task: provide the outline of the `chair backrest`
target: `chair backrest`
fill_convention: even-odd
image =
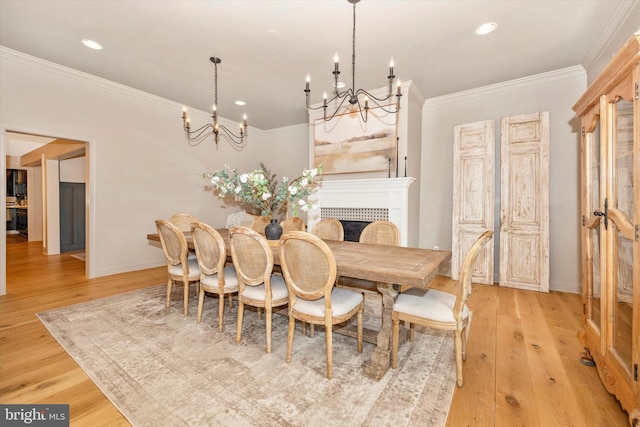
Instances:
[[[179,213],[172,216],[169,220],[172,224],[176,226],[183,232],[191,232],[191,224],[198,221],[196,217],[190,214],[183,213]]]
[[[162,246],[163,250],[168,266],[174,266],[182,263],[186,267],[188,248],[185,236],[179,228],[168,221],[164,220],[156,220],[155,222]]]
[[[256,231],[246,227],[238,226],[234,226],[229,231],[232,260],[238,276],[240,287],[244,285],[248,285],[252,286],[270,282],[268,279],[272,273],[274,261],[272,251],[265,237]]]
[[[251,229],[263,235],[265,234],[265,227],[269,224],[271,220],[271,216],[258,216],[258,217],[254,219],[250,226]]]
[[[226,249],[224,240],[220,234],[212,227],[204,223],[196,221],[192,225],[192,236],[195,248],[196,257],[198,262],[201,273],[207,275],[213,275],[224,270],[226,259]]]
[[[484,246],[493,236],[493,230],[488,230],[478,237],[469,250],[466,255],[460,272],[458,290],[456,302],[454,309],[454,313],[459,313],[465,303],[471,294],[471,279],[473,267],[481,250]]]
[[[336,280],[337,269],[334,255],[326,243],[314,235],[309,233],[298,231],[293,231],[282,235],[280,243],[280,263],[289,292],[290,305],[295,305],[296,297],[307,300],[316,300],[325,297],[325,307],[331,307],[331,292]]]
[[[360,243],[374,244],[396,246],[400,246],[400,233],[398,227],[393,223],[389,221],[374,221],[367,225],[362,232],[359,239]]]
[[[305,231],[305,225],[303,220],[299,217],[290,217],[284,219],[281,223],[283,234],[289,231]]]
[[[344,229],[342,224],[339,220],[331,218],[325,218],[316,223],[312,229],[310,233],[324,240],[333,240],[344,241]]]

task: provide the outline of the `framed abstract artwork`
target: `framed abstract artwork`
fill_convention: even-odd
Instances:
[[[335,116],[330,122],[323,119],[316,120],[314,126],[314,166],[323,165],[323,174],[332,174],[380,171],[397,171],[397,124],[396,113],[387,113],[381,108],[371,108],[368,113],[368,119],[366,123],[361,119],[360,113],[357,111]]]

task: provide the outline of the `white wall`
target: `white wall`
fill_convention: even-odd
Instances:
[[[439,246],[443,249],[451,249],[452,233],[452,205],[453,129],[456,125],[491,119],[495,120],[496,142],[496,221],[499,221],[500,143],[500,119],[506,116],[543,111],[550,111],[550,289],[576,292],[580,292],[579,225],[579,123],[571,107],[586,89],[586,72],[580,67],[573,67],[553,72],[428,100],[423,107],[423,137],[420,247]],[[499,224],[495,224],[495,241],[499,242]]]
[[[60,160],[60,182],[81,183],[86,183],[86,157],[81,157],[65,160]]]
[[[89,211],[89,234],[87,238],[89,275],[93,277],[157,266],[164,263],[160,249],[146,240],[146,234],[155,232],[154,219],[167,218],[177,212],[190,212],[213,226],[224,226],[227,213],[238,210],[236,206],[221,208],[221,201],[209,191],[200,174],[228,165],[242,169],[254,169],[263,161],[278,175],[298,173],[308,165],[307,125],[268,132],[251,127],[248,145],[243,151],[237,151],[222,139],[217,147],[210,139],[195,147],[190,147],[183,137],[181,117],[182,105],[4,48],[0,48],[0,158],[4,161],[4,129],[88,142],[89,173],[87,178],[90,195],[87,204]],[[190,110],[191,122],[197,125],[209,119],[209,113]],[[0,264],[3,281],[5,264]],[[236,124],[228,123],[232,129]]]

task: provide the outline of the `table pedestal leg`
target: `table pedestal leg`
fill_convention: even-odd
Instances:
[[[377,336],[377,345],[369,361],[365,363],[364,375],[375,380],[380,380],[384,375],[390,366],[391,354],[392,322],[392,313],[393,305],[398,293],[393,284],[387,283],[378,283],[377,287],[382,295],[382,324]],[[404,328],[400,328],[399,342],[404,344],[408,339],[408,331]]]

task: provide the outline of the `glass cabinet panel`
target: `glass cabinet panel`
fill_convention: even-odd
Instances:
[[[587,291],[587,297],[590,301],[587,305],[587,313],[588,317],[599,332],[601,325],[601,265],[600,246],[601,244],[600,221],[596,221],[591,227],[586,230],[587,236],[587,244],[588,258],[590,262],[587,281],[589,288]],[[592,218],[594,211],[601,210],[600,205],[600,176],[601,172],[600,151],[600,121],[598,119],[593,131],[586,134],[586,144],[585,151],[587,156],[585,160],[587,164],[585,165],[587,186],[587,203],[585,215],[586,219]]]
[[[633,287],[633,232],[627,228],[628,235],[624,234],[625,227],[623,221],[631,223],[634,217],[633,144],[633,103],[625,100],[619,100],[614,106],[613,153],[613,172],[612,177],[613,191],[610,209],[619,211],[612,217],[611,226],[614,234],[613,243],[613,277],[616,281],[615,292],[613,296],[613,348],[624,366],[631,372],[632,367]]]

